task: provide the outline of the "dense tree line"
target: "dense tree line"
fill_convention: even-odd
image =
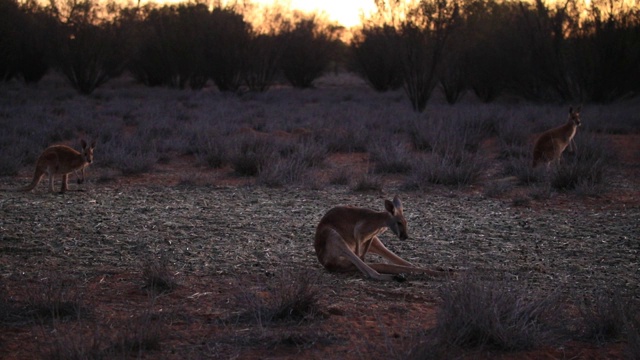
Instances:
[[[210,80],[222,91],[237,91],[242,88],[266,92],[278,73],[295,87],[309,87],[331,64],[342,63],[359,73],[379,92],[403,87],[416,111],[424,110],[434,90],[441,89],[449,102],[454,103],[469,91],[488,103],[504,93],[538,101],[581,101],[608,102],[640,92],[640,10],[623,6],[623,0],[594,0],[589,7],[581,7],[576,0],[565,0],[552,6],[540,0],[531,3],[497,0],[422,0],[409,2],[377,0],[378,12],[355,33],[348,48],[338,40],[339,29],[312,15],[273,19],[267,30],[256,29],[238,8],[189,3],[179,5],[122,7],[113,4],[103,5],[96,0],[51,0],[45,7],[34,1],[0,0],[0,77],[4,80],[19,78],[27,82],[38,82],[51,68],[64,74],[78,91],[88,94],[110,79],[127,71],[145,85],[200,89]]]
[[[414,2],[412,7],[402,7],[400,2],[378,0],[378,17],[370,20],[356,36],[352,46],[357,69],[375,89],[382,91],[403,86],[415,109],[422,111],[433,90],[439,86],[450,103],[454,103],[467,91],[471,91],[481,99],[488,102],[503,94],[510,94],[536,101],[576,101],[609,102],[627,96],[637,95],[640,90],[640,9],[625,7],[622,0],[592,1],[590,7],[580,7],[578,2],[573,0],[560,1],[553,7],[539,0],[533,3],[495,0],[423,0]]]
[[[281,22],[268,32],[255,30],[235,8],[218,6],[213,8],[197,3],[174,5],[119,8],[112,4],[104,6],[94,0],[70,0],[58,3],[52,0],[48,6],[42,7],[31,2],[19,3],[15,0],[0,0],[0,75],[4,81],[18,76],[28,82],[38,82],[51,67],[64,74],[79,92],[88,94],[110,79],[128,70],[138,81],[149,86],[165,86],[200,89],[210,80],[222,91],[236,91],[242,87],[257,91],[267,91],[279,71],[295,87],[309,87],[316,78],[321,75],[335,57],[338,46],[337,28],[320,21],[313,15],[304,15]]]

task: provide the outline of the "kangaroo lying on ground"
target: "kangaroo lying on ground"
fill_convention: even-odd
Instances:
[[[392,280],[397,275],[405,273],[424,273],[434,276],[443,276],[448,272],[419,268],[414,266],[387,249],[379,239],[378,235],[389,229],[402,240],[408,239],[407,224],[400,199],[396,195],[392,201],[385,200],[385,207],[386,211],[378,212],[368,209],[344,206],[335,207],[328,211],[320,221],[317,227],[314,245],[317,256],[321,264],[329,271],[347,272],[357,269],[372,279],[381,280]],[[364,263],[364,257],[369,252],[380,255],[392,263]]]

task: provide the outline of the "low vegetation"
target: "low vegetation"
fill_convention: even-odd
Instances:
[[[176,288],[178,284],[173,273],[170,269],[167,260],[162,258],[158,259],[148,258],[142,265],[142,275],[145,287],[154,294],[160,294],[169,292]]]
[[[244,289],[237,297],[238,306],[242,309],[237,317],[237,321],[250,321],[262,326],[268,326],[275,323],[288,322],[298,323],[322,317],[322,310],[319,303],[320,297],[319,277],[315,274],[310,272],[298,274],[282,270],[266,281],[263,287],[254,290]],[[228,321],[235,321],[231,317]]]
[[[438,325],[434,330],[434,336],[442,343],[468,349],[476,348],[509,351],[527,350],[562,340],[562,329],[556,329],[564,323],[557,296],[531,294],[521,289],[510,288],[509,284],[484,281],[469,276],[462,281],[445,287],[441,292],[442,302],[438,312]]]
[[[624,82],[615,67],[593,69],[591,64],[568,64],[555,57],[543,64],[532,54],[521,63],[500,63],[493,59],[509,49],[522,56],[521,36],[509,21],[543,19],[516,24],[540,24],[529,39],[545,50],[558,43],[555,54],[603,54],[591,46],[607,32],[629,36],[621,48],[636,42],[637,20],[601,22],[594,10],[585,29],[574,28],[567,13],[539,2],[531,6],[480,2],[460,20],[460,8],[445,0],[441,14],[452,17],[431,23],[432,30],[445,23],[455,30],[433,46],[458,49],[437,60],[428,50],[411,59],[392,56],[411,53],[411,44],[431,44],[433,33],[410,25],[363,28],[350,50],[337,40],[339,29],[322,25],[319,19],[302,17],[271,33],[258,33],[233,9],[211,9],[195,4],[119,10],[118,23],[135,33],[134,46],[105,51],[124,39],[109,23],[82,28],[82,44],[74,44],[65,26],[58,71],[37,72],[51,64],[31,63],[30,69],[0,62],[0,136],[0,172],[4,185],[17,185],[31,176],[36,158],[51,143],[77,144],[79,137],[97,140],[95,163],[88,168],[88,196],[41,196],[42,184],[35,195],[2,198],[1,241],[3,278],[0,288],[0,330],[34,343],[42,358],[65,359],[149,357],[243,357],[240,349],[299,355],[310,348],[325,355],[333,345],[352,356],[355,350],[347,344],[387,321],[384,347],[391,358],[426,359],[486,352],[512,355],[546,346],[576,342],[605,346],[617,341],[628,358],[640,358],[640,322],[637,299],[628,299],[634,288],[577,299],[548,290],[549,284],[570,283],[570,291],[583,290],[573,274],[590,280],[602,267],[623,274],[636,248],[633,209],[619,213],[615,239],[619,258],[599,260],[613,246],[594,234],[611,223],[602,222],[575,237],[592,247],[568,246],[557,239],[575,216],[574,210],[547,234],[536,235],[557,218],[545,217],[531,226],[526,207],[545,208],[553,197],[595,197],[629,184],[622,153],[629,145],[616,135],[638,137],[640,104],[628,94],[637,94],[637,73],[628,73]],[[350,275],[322,273],[308,245],[316,215],[346,199],[364,201],[398,189],[429,198],[410,210],[417,241],[392,244],[419,263],[468,261],[492,267],[493,278],[470,276],[442,281],[411,276],[405,284],[376,285]],[[568,100],[595,100],[584,105],[575,154],[565,153],[561,163],[531,168],[532,142],[538,133],[564,122]],[[375,90],[350,73],[321,77],[336,56],[355,56],[351,65]],[[395,319],[438,306],[435,321],[398,329]],[[86,45],[95,44],[96,67],[68,84],[71,74],[90,64],[72,62]],[[485,36],[489,32],[501,40],[468,49],[463,35]],[[202,43],[184,42],[202,26],[221,25]],[[544,263],[553,253],[579,260],[554,273],[554,264]],[[131,191],[125,183],[146,180],[147,174],[167,183]],[[571,39],[549,39],[552,22],[571,33]],[[29,272],[72,267],[74,277]],[[266,55],[263,61],[242,61],[245,50]],[[629,279],[599,273],[612,288]],[[1,0],[0,6],[23,14],[29,9]],[[219,179],[237,185],[225,199]],[[469,209],[480,201],[492,201],[471,217]],[[493,230],[514,231],[525,245]],[[433,204],[432,193],[447,192],[447,199]],[[460,65],[467,76],[462,76],[441,60]],[[0,38],[6,33],[9,22],[0,20]],[[570,223],[577,233],[591,224]],[[455,212],[441,213],[463,197]],[[330,204],[317,200],[337,193]],[[494,278],[521,277],[511,283]],[[476,226],[483,218],[499,219]],[[164,24],[177,31],[160,32]],[[485,10],[500,18],[486,19]],[[623,63],[628,58],[606,55]],[[596,214],[584,221],[608,217]]]
[[[560,164],[531,168],[532,139],[541,131],[563,123],[566,108],[557,106],[523,107],[517,110],[508,105],[433,105],[429,115],[416,115],[395,100],[397,95],[368,93],[374,99],[364,107],[366,99],[350,97],[338,102],[333,101],[341,91],[315,89],[312,101],[283,89],[281,95],[258,95],[241,99],[218,95],[212,98],[196,93],[185,95],[178,90],[160,89],[151,90],[133,86],[123,98],[118,88],[98,92],[94,98],[70,98],[47,94],[45,85],[40,89],[21,89],[31,94],[8,93],[4,121],[11,130],[2,141],[8,146],[0,170],[8,176],[32,171],[29,166],[44,148],[54,142],[75,145],[77,133],[60,129],[75,129],[85,137],[97,139],[96,162],[90,169],[99,171],[101,181],[112,181],[115,175],[134,176],[157,172],[161,166],[187,160],[195,169],[202,167],[232,174],[249,182],[274,187],[294,185],[321,188],[329,184],[347,184],[358,190],[379,190],[387,186],[385,178],[392,177],[399,180],[408,189],[427,189],[433,186],[463,187],[484,183],[492,196],[508,196],[512,189],[548,187],[554,192],[571,192],[590,197],[606,192],[616,171],[618,154],[608,135],[601,132],[602,127],[633,123],[632,116],[618,112],[618,117],[611,120],[601,108],[619,108],[604,105],[585,108],[582,126],[576,136],[577,150],[575,154],[566,151]],[[351,155],[363,158],[364,164],[357,167],[334,166],[330,158]],[[283,101],[288,96],[300,110],[286,113]],[[59,78],[51,76],[48,86],[59,86]],[[379,109],[375,102],[389,103],[385,110]],[[145,106],[130,99],[145,98]],[[42,99],[42,106],[31,102],[35,98]],[[303,108],[311,109],[307,115],[302,113]],[[630,115],[635,105],[628,104]],[[50,113],[61,114],[49,118]]]

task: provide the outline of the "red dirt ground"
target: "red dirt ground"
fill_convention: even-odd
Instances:
[[[287,328],[272,330],[267,333],[257,335],[247,326],[248,340],[242,340],[242,332],[217,323],[222,313],[231,309],[232,295],[238,292],[236,278],[223,274],[216,283],[211,283],[210,278],[194,276],[180,276],[178,289],[156,298],[152,306],[156,314],[165,314],[167,319],[160,330],[165,335],[160,352],[146,351],[143,358],[162,358],[169,359],[200,358],[203,354],[189,349],[210,347],[209,358],[272,359],[372,359],[369,345],[389,341],[395,344],[410,340],[407,333],[397,333],[398,329],[408,328],[418,318],[425,329],[435,322],[434,299],[422,293],[404,301],[407,307],[394,307],[394,297],[401,296],[391,287],[370,287],[368,282],[357,275],[351,277],[352,288],[335,289],[342,299],[354,300],[332,305],[329,296],[322,296],[330,318],[315,325],[295,327],[299,333],[287,335]],[[107,270],[106,275],[86,279],[83,285],[83,303],[88,304],[101,319],[92,323],[108,324],[96,330],[84,322],[67,321],[56,325],[53,333],[50,326],[0,326],[0,359],[22,359],[39,358],[43,339],[56,339],[63,342],[64,338],[97,331],[113,337],[113,327],[135,321],[131,313],[143,313],[150,305],[150,295],[142,286],[139,273],[111,273]],[[577,198],[569,193],[554,197],[553,203],[538,204],[532,200],[531,207],[571,207],[577,200],[595,208],[623,204],[635,207],[640,206],[638,187],[640,183],[640,134],[610,136],[624,164],[621,175],[631,180],[634,186],[594,198]],[[205,170],[194,167],[194,158],[182,157],[161,166],[152,174],[133,177],[117,177],[113,181],[120,186],[176,185],[183,180],[186,173],[196,185],[200,182],[228,186],[240,186],[252,180],[231,176],[231,169]],[[461,357],[465,359],[621,359],[623,344],[615,343],[603,347],[571,341],[561,347],[514,353],[493,352],[469,353]],[[356,171],[366,168],[366,155],[360,154],[347,155],[341,154],[330,159],[336,167],[347,166]],[[20,289],[30,288],[19,279],[5,278],[2,284],[10,299],[24,299],[28,294],[20,293]],[[208,339],[231,337],[228,343],[210,344]],[[204,298],[213,306],[202,308],[202,302],[192,300]],[[481,185],[461,191],[482,192]],[[246,348],[237,353],[232,348]],[[313,346],[318,343],[327,343],[327,346]],[[385,329],[395,329],[388,333],[383,333]],[[335,338],[345,339],[349,341],[336,341]]]

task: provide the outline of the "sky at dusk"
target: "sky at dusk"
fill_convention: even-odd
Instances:
[[[366,15],[375,9],[374,0],[290,0],[291,5],[291,9],[298,9],[304,11],[323,11],[328,14],[329,18],[338,22],[346,27],[351,27],[360,24],[360,14],[363,10]],[[274,0],[253,0],[257,3],[272,3]]]
[[[259,5],[272,5],[274,1],[283,6],[292,10],[296,9],[306,12],[323,12],[327,14],[330,20],[336,21],[347,28],[355,26],[360,24],[360,15],[363,11],[366,16],[375,10],[374,0],[250,0],[251,3]],[[185,2],[188,0],[151,0],[151,2],[162,3],[174,3]]]

